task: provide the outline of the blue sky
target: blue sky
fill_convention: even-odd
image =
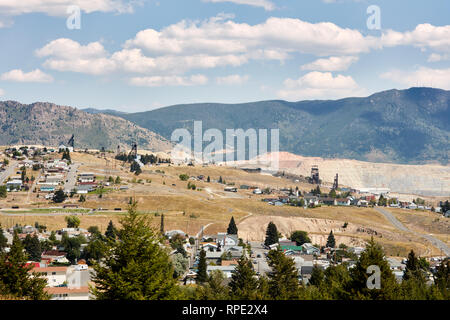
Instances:
[[[82,108],[91,107],[102,109],[110,108],[129,112],[142,111],[179,103],[214,102],[232,103],[276,99],[293,101],[312,99],[333,99],[351,96],[365,96],[378,91],[394,88],[402,89],[414,86],[431,86],[450,90],[450,0],[425,1],[305,0],[144,0],[136,1],[112,0],[36,0],[30,5],[11,0],[0,0],[0,100],[15,100],[25,103],[45,101]],[[68,18],[67,7],[76,5],[80,10],[81,29],[69,29],[66,24]],[[369,29],[366,21],[374,15],[366,11],[371,4],[379,7],[380,29]]]

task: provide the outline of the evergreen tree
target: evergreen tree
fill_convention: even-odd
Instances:
[[[116,239],[117,235],[117,231],[111,219],[108,225],[107,229],[105,233],[105,236],[110,239]]]
[[[384,253],[380,245],[375,242],[372,237],[354,267],[350,269],[350,276],[351,280],[345,285],[345,290],[348,298],[353,299],[387,300],[393,299],[394,300],[398,298],[399,294],[399,289],[394,275],[391,270],[389,263],[385,259]],[[367,280],[370,275],[367,272],[368,267],[373,265],[379,267],[381,273],[380,277],[381,287],[380,289],[369,289],[367,285]]]
[[[228,288],[223,284],[225,280],[225,276],[221,270],[215,270],[207,277],[207,281],[202,285],[198,286],[196,295],[196,299],[201,300],[229,300]]]
[[[324,273],[322,269],[316,265],[315,265],[312,270],[311,277],[309,280],[308,284],[311,285],[313,285],[319,288],[321,287],[324,282],[325,278]]]
[[[227,234],[233,235],[237,235],[238,234],[238,230],[234,220],[234,219],[233,215],[229,223],[227,230]]]
[[[161,215],[160,231],[163,236],[164,234],[164,214]]]
[[[334,248],[336,247],[336,243],[334,235],[332,231],[333,230],[331,230],[327,240],[326,247],[330,248]]]
[[[424,277],[423,276],[422,271],[419,264],[419,260],[415,255],[414,251],[412,249],[411,251],[408,255],[408,259],[407,259],[405,271],[403,276],[403,280],[407,280],[414,277],[419,279]]]
[[[85,202],[86,201],[86,197],[82,194],[79,199],[79,202]]]
[[[77,216],[73,215],[71,216],[67,216],[66,215],[65,220],[67,224],[67,228],[78,228],[81,222],[79,218]]]
[[[53,202],[57,203],[61,203],[64,202],[67,197],[67,196],[61,188],[54,193],[53,200]]]
[[[238,262],[238,264],[232,276],[231,282],[229,284],[230,292],[232,299],[245,300],[255,300],[257,296],[258,292],[258,281],[255,277],[256,275],[254,271],[251,263],[249,259],[243,255],[242,255]]]
[[[299,295],[299,288],[298,271],[293,260],[289,257],[285,256],[280,250],[271,250],[268,254],[269,264],[271,271],[269,274],[269,293],[273,299],[280,300],[289,300],[298,299]]]
[[[434,277],[435,284],[445,300],[449,300],[450,298],[450,259],[447,258],[446,260],[442,261],[440,265],[438,266],[435,274]]]
[[[91,292],[100,300],[170,300],[179,298],[180,294],[176,281],[173,277],[174,270],[167,251],[161,245],[163,240],[152,228],[148,217],[137,213],[137,204],[135,200],[129,207],[127,215],[120,220],[121,227],[118,240],[109,240],[105,256],[100,263],[94,263],[95,276],[92,278],[95,285]]]
[[[335,189],[332,189],[329,194],[329,197],[334,198],[338,197],[337,196],[336,191]]]
[[[27,266],[27,257],[24,252],[22,244],[16,232],[9,253],[0,253],[0,295],[11,295],[15,297],[36,300],[45,300],[50,298],[44,291],[48,281],[35,272],[31,273],[28,272],[34,267],[30,265]]]
[[[203,249],[200,251],[199,258],[198,268],[197,275],[197,282],[202,283],[206,282],[207,280],[207,268],[206,257],[206,253]]]
[[[264,244],[267,246],[277,243],[278,243],[279,239],[278,231],[277,230],[276,225],[272,222],[271,221],[268,225],[266,233],[266,238]]]
[[[33,261],[40,262],[41,260],[42,251],[41,244],[37,236],[36,235],[32,237],[28,233],[23,243],[26,251],[30,260]]]
[[[207,177],[207,182],[210,183],[210,176]]]
[[[2,185],[1,187],[0,185],[0,198],[6,198],[7,196],[7,189],[6,185]]]

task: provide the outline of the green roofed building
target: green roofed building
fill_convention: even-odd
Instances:
[[[282,252],[291,251],[298,252],[302,252],[302,246],[288,245],[281,245],[280,247]]]

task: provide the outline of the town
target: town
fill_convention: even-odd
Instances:
[[[13,241],[20,241],[27,255],[25,266],[30,274],[41,274],[46,280],[45,291],[53,300],[86,300],[95,298],[91,289],[94,275],[92,266],[104,259],[106,243],[116,240],[119,233],[117,226],[133,202],[149,208],[141,214],[151,217],[154,227],[163,237],[163,244],[174,267],[174,277],[182,287],[196,286],[217,277],[224,286],[229,284],[243,260],[248,261],[257,278],[266,279],[273,271],[275,251],[292,260],[299,284],[316,283],[317,272],[324,272],[331,267],[343,266],[348,271],[355,267],[364,251],[368,240],[397,241],[391,229],[383,230],[375,223],[373,227],[361,224],[353,217],[343,221],[333,219],[335,227],[325,227],[331,222],[323,220],[317,230],[296,229],[294,224],[282,230],[272,220],[290,218],[276,215],[283,210],[288,210],[293,218],[300,209],[305,220],[335,210],[353,210],[356,216],[371,210],[392,225],[420,243],[414,249],[423,249],[424,278],[427,285],[434,284],[439,268],[447,264],[449,253],[447,246],[450,206],[448,201],[416,197],[410,201],[403,201],[391,196],[388,189],[374,189],[359,190],[339,184],[337,173],[333,184],[323,183],[319,178],[319,167],[312,167],[310,177],[290,177],[281,172],[271,176],[261,175],[260,169],[204,164],[173,164],[168,157],[152,154],[138,154],[137,144],[132,144],[131,151],[73,150],[73,135],[67,146],[51,147],[24,146],[6,147],[2,150],[0,181],[0,250],[8,254],[15,245]],[[414,252],[410,246],[401,249],[397,246],[391,250],[387,262],[398,283],[402,282],[407,272],[408,259],[414,258]],[[443,228],[447,239],[425,235],[415,235],[408,220],[403,220],[407,227],[399,221],[404,215],[424,217],[430,216],[437,229]],[[207,204],[216,202],[218,212],[207,218],[209,209],[193,209],[185,202],[187,195]],[[267,222],[261,222],[258,233],[245,223],[265,210],[271,210]],[[170,195],[171,200],[148,206],[145,199],[158,196],[158,192]],[[224,209],[228,202],[239,203],[241,207]],[[182,198],[181,204],[173,204],[175,197]],[[393,249],[404,254],[393,254]]]

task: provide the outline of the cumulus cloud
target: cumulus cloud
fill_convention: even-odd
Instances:
[[[8,72],[3,73],[0,77],[0,79],[5,81],[22,82],[51,82],[53,81],[53,77],[43,72],[39,69],[36,69],[27,73],[26,73],[19,69],[15,69]]]
[[[297,79],[286,79],[283,84],[284,88],[278,91],[278,96],[283,99],[290,100],[326,99],[336,99],[351,96],[361,96],[365,94],[365,90],[359,87],[351,76],[337,75],[334,78],[332,73],[328,72],[324,72],[312,71]]]
[[[246,5],[265,8],[264,9],[267,11],[271,11],[275,9],[275,6],[273,2],[266,0],[202,0],[205,2],[219,3],[220,2],[229,2],[237,4]]]
[[[203,85],[208,82],[208,78],[203,75],[199,74],[197,75],[193,75],[189,77],[175,76],[161,76],[139,77],[134,77],[130,79],[129,84],[136,86],[154,87],[169,86],[186,86]]]
[[[448,90],[450,90],[450,68],[446,69],[434,69],[425,67],[421,67],[413,71],[409,71],[393,70],[382,74],[379,76],[383,79],[387,79],[403,85],[407,87],[418,86],[423,86],[436,87]]]
[[[354,56],[342,56],[340,57],[330,57],[326,59],[319,59],[312,62],[308,64],[301,66],[301,70],[327,71],[340,71],[347,70],[352,63],[358,61],[358,57]]]
[[[222,77],[217,77],[216,79],[216,83],[220,85],[241,85],[247,82],[249,78],[248,74],[243,76],[236,74],[235,75],[231,75]]]
[[[384,46],[389,46],[410,45],[424,49],[428,48],[437,51],[450,53],[450,25],[440,26],[436,26],[426,23],[417,25],[413,31],[400,32],[389,30],[382,35],[381,40]]]

